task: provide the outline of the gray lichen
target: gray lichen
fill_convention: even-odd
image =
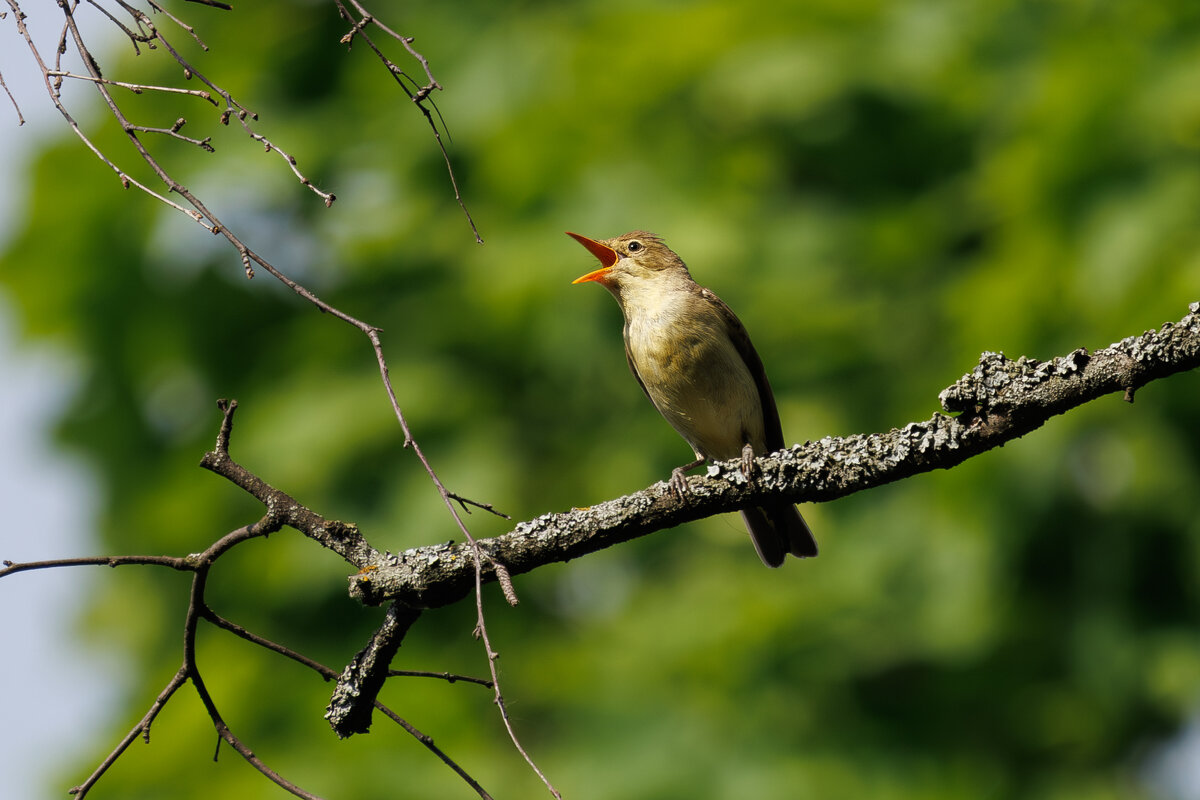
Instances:
[[[1085,348],[1080,348],[1066,355],[1043,361],[1023,356],[1013,362],[1001,353],[984,352],[974,370],[940,393],[938,399],[945,411],[952,413],[1002,407],[1011,396],[1019,396],[1049,381],[1077,376],[1087,367],[1092,357]]]

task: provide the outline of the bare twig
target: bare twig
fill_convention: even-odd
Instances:
[[[157,128],[142,126],[130,126],[131,131],[161,134],[196,146],[210,153],[216,151],[211,144],[211,136],[203,139],[197,139],[181,135],[179,131],[187,121],[181,117],[169,128]]]
[[[266,638],[260,636],[204,608],[204,617],[213,624],[263,648],[270,650],[305,666],[318,673],[326,681],[338,678],[338,673],[331,668]],[[476,780],[434,743],[433,739],[420,731],[381,702],[375,699],[373,705],[400,726],[463,779],[480,797],[491,798]],[[452,682],[463,682],[474,683],[490,687],[490,682],[469,676],[430,672],[387,670],[386,677],[420,677],[435,678]]]
[[[195,77],[224,99],[227,107],[220,120],[227,125],[231,116],[236,116],[243,129],[249,137],[263,144],[266,152],[276,152],[282,157],[301,184],[323,199],[328,208],[336,199],[333,194],[321,191],[299,170],[295,158],[275,145],[252,129],[247,120],[257,119],[257,115],[247,109],[234,99],[231,94],[207,78],[183,57],[144,13],[118,0],[139,23],[147,29],[154,40],[170,53],[189,79]],[[155,171],[175,192],[182,188],[162,170],[139,145],[139,152]],[[106,93],[102,91],[117,120],[123,122],[122,116]],[[216,226],[220,226],[214,216],[209,219]],[[184,26],[191,33],[191,27]]]
[[[491,503],[484,503],[467,498],[453,492],[449,493],[450,498],[458,502],[463,509],[469,514],[471,513],[469,507],[472,506],[479,508],[504,519],[511,519],[511,515],[498,511]]]
[[[160,693],[142,719],[134,726],[85,781],[69,790],[70,794],[83,798],[140,734],[148,743],[151,725],[158,714],[177,690],[187,681],[188,673],[182,666]]]
[[[394,670],[390,669],[387,673],[388,677],[421,677],[445,681],[449,683],[465,682],[491,688],[493,683],[489,680],[475,677],[444,672],[440,672],[405,670]]]
[[[105,78],[96,78],[90,75],[82,75],[60,70],[48,70],[47,74],[52,77],[60,77],[93,82],[100,82],[127,89],[135,94],[140,94],[147,91],[181,94],[194,96],[204,100],[215,106],[219,105],[209,91],[166,86],[144,85],[112,80]]]
[[[0,577],[26,571],[74,566],[106,566],[113,567],[133,565],[152,565],[163,566],[182,571],[192,571],[196,565],[186,557],[129,555],[127,556],[113,556],[81,557],[17,563],[7,560],[3,562],[4,568],[0,570]]]
[[[492,646],[486,624],[483,603],[483,576],[486,568],[483,554],[478,542],[471,534],[453,504],[453,500],[418,444],[412,436],[407,423],[397,403],[383,358],[377,330],[372,330],[370,334],[377,353],[385,384],[396,415],[405,433],[405,444],[413,449],[442,498],[444,503],[466,540],[474,573],[475,602],[477,619],[476,631],[485,648],[494,692],[494,700],[514,747],[555,798],[561,798],[560,794],[523,747],[512,723],[502,691],[496,664],[499,654]]]
[[[301,505],[288,495],[274,488],[233,460],[228,451],[237,401],[218,401],[224,415],[215,446],[201,461],[202,466],[225,477],[257,498],[266,506],[273,519],[296,529],[343,556],[348,562],[362,567],[392,558],[373,549],[361,535],[356,526],[326,519]],[[326,715],[335,731],[342,737],[367,731],[370,724],[370,710],[388,672],[389,666],[407,631],[420,615],[420,607],[397,604],[390,606],[386,622],[340,676]],[[481,583],[477,583],[477,620],[489,655],[490,683],[514,744],[542,779],[547,780],[528,757],[512,729],[498,684],[495,662],[496,654],[487,641],[483,617]],[[423,454],[417,453],[449,505],[449,494],[437,479]],[[483,573],[482,556],[473,548],[477,576]],[[471,537],[455,512],[465,536]],[[368,573],[360,573],[359,580],[370,580]],[[366,705],[359,698],[371,698]],[[396,412],[403,419],[397,405]]]
[[[151,42],[149,37],[143,33],[136,33],[118,19],[106,8],[93,0],[87,0],[88,4],[96,9],[115,25],[130,39],[136,53],[140,54],[139,44]],[[73,10],[78,4],[78,0],[72,0],[71,7],[63,6],[64,11],[69,14],[73,14]],[[63,45],[64,39],[60,41],[59,55],[66,51]],[[116,1],[128,10],[129,6],[121,0]]]
[[[104,77],[79,28],[74,14],[81,0],[63,0],[59,4],[65,18],[52,67],[47,65],[22,23],[17,26],[42,71],[49,95],[72,129],[90,150],[117,174],[124,187],[135,186],[225,238],[237,250],[247,276],[251,278],[257,265],[322,311],[355,326],[371,340],[388,397],[404,435],[405,445],[415,452],[466,540],[472,544],[472,560],[478,574],[484,573],[484,557],[453,504],[453,500],[413,436],[395,397],[377,328],[332,307],[256,253],[224,224],[199,198],[171,176],[150,151],[139,134],[153,133],[168,136],[211,151],[210,139],[181,136],[182,118],[169,128],[136,125],[126,117],[110,89],[123,88],[136,93],[151,88],[134,83],[112,81]],[[424,114],[442,154],[456,198],[478,242],[482,240],[460,192],[447,151],[433,113],[445,124],[429,94],[439,88],[426,59],[412,47],[412,38],[401,36],[366,12],[360,3],[350,0],[361,19],[352,32],[367,42],[405,93]],[[177,203],[131,177],[89,140],[63,104],[60,91],[64,78],[90,80],[141,159],[173,195],[178,195],[185,202]],[[120,28],[139,54],[142,45],[167,51],[183,70],[185,78],[201,81],[212,93],[196,91],[196,95],[216,104],[213,94],[225,101],[220,121],[226,125],[235,116],[249,137],[281,155],[299,180],[330,205],[335,197],[318,189],[298,170],[296,159],[250,127],[249,122],[257,117],[185,59],[148,15],[125,0],[111,0],[133,20],[133,26],[124,25],[97,0],[85,0]],[[265,484],[253,486],[252,476],[223,453],[215,451],[204,465],[226,476],[263,500],[273,518],[298,528],[355,563],[373,563],[378,555],[367,546],[355,527],[326,521]],[[397,41],[421,64],[429,81],[421,86],[384,55],[366,31],[371,25]],[[495,663],[496,653],[488,639],[482,604],[481,582],[477,580],[477,627],[485,643],[496,701],[513,741],[524,757],[530,759],[517,740],[499,686]],[[80,77],[62,68],[61,60],[70,43],[79,55],[88,75]],[[169,18],[204,46],[192,28],[169,14]],[[348,8],[340,0],[336,3],[346,19],[352,19]],[[19,0],[6,0],[20,20]],[[154,2],[149,4],[156,13],[164,10]],[[529,761],[544,782],[546,777]],[[558,793],[545,781],[553,795]]]
[[[224,10],[232,10],[232,5],[216,0],[185,0],[185,1],[204,5]]]
[[[343,0],[334,0],[342,17],[352,25],[351,30],[342,37],[341,42],[350,46],[356,37],[361,38],[381,61],[397,84],[421,111],[430,127],[442,155],[457,203],[468,221],[477,243],[482,244],[483,240],[461,194],[449,155],[431,111],[424,104],[427,99],[441,120],[441,116],[430,96],[431,92],[442,88],[433,76],[426,58],[413,48],[413,37],[402,36],[382,23],[356,0],[346,0],[360,16],[356,21]],[[426,74],[427,82],[423,85],[414,80],[382,52],[366,31],[371,26],[376,27],[386,35],[400,42],[410,55],[420,62]],[[417,88],[412,92],[405,83],[406,78]]]
[[[2,72],[0,75],[0,88],[3,88],[17,116],[18,123],[19,127],[25,125],[25,120],[23,116],[19,105],[4,80]]]
[[[71,129],[89,150],[116,173],[125,189],[133,185],[161,202],[190,217],[197,222],[209,228],[209,223],[204,215],[195,210],[186,208],[158,193],[134,179],[116,165],[85,135],[76,121],[63,104],[59,93],[50,80],[51,72],[62,72],[57,61],[53,70],[45,64],[24,23],[24,16],[15,0],[6,0],[15,15],[18,32],[21,34],[42,72],[48,93],[52,101]],[[65,48],[65,39],[60,40],[59,53]],[[89,65],[93,64],[90,54],[84,59]],[[101,77],[97,69],[92,77],[97,78]],[[68,28],[64,27],[64,37]]]
[[[190,36],[202,50],[207,51],[210,50],[203,40],[199,37],[194,28],[172,14],[158,3],[153,0],[147,0],[148,4],[152,10],[167,17]],[[229,11],[232,7],[224,7]],[[191,0],[195,2],[199,0]]]
[[[381,704],[375,704],[380,711],[414,735],[428,747],[436,752],[441,753],[434,745],[432,739],[418,732],[406,721],[397,716],[391,709]],[[491,795],[487,793],[479,783],[455,763],[446,759],[447,764],[484,800],[492,800]]]

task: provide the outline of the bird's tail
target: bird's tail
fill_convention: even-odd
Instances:
[[[818,556],[818,548],[811,531],[794,504],[787,503],[744,509],[741,513],[759,557],[767,567],[780,567],[788,553],[801,558]]]

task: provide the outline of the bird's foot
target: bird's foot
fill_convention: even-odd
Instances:
[[[690,492],[687,486],[687,478],[685,473],[698,466],[706,462],[706,458],[698,458],[697,460],[688,464],[678,467],[674,469],[668,482],[669,489],[679,500],[683,500]]]
[[[668,484],[671,491],[678,499],[682,500],[689,492],[686,483],[686,477],[684,474],[684,469],[681,467],[673,470],[670,478]]]
[[[755,454],[752,446],[748,443],[743,446],[741,461],[741,470],[744,478],[748,481],[752,481],[757,472],[757,466],[755,460]]]

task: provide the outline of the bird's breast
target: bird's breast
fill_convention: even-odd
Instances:
[[[716,459],[736,458],[745,443],[751,443],[759,453],[764,447],[762,410],[756,384],[741,356],[732,342],[723,319],[704,303],[667,302],[627,316],[625,337],[630,359],[651,400],[663,416],[692,447],[699,456]]]

